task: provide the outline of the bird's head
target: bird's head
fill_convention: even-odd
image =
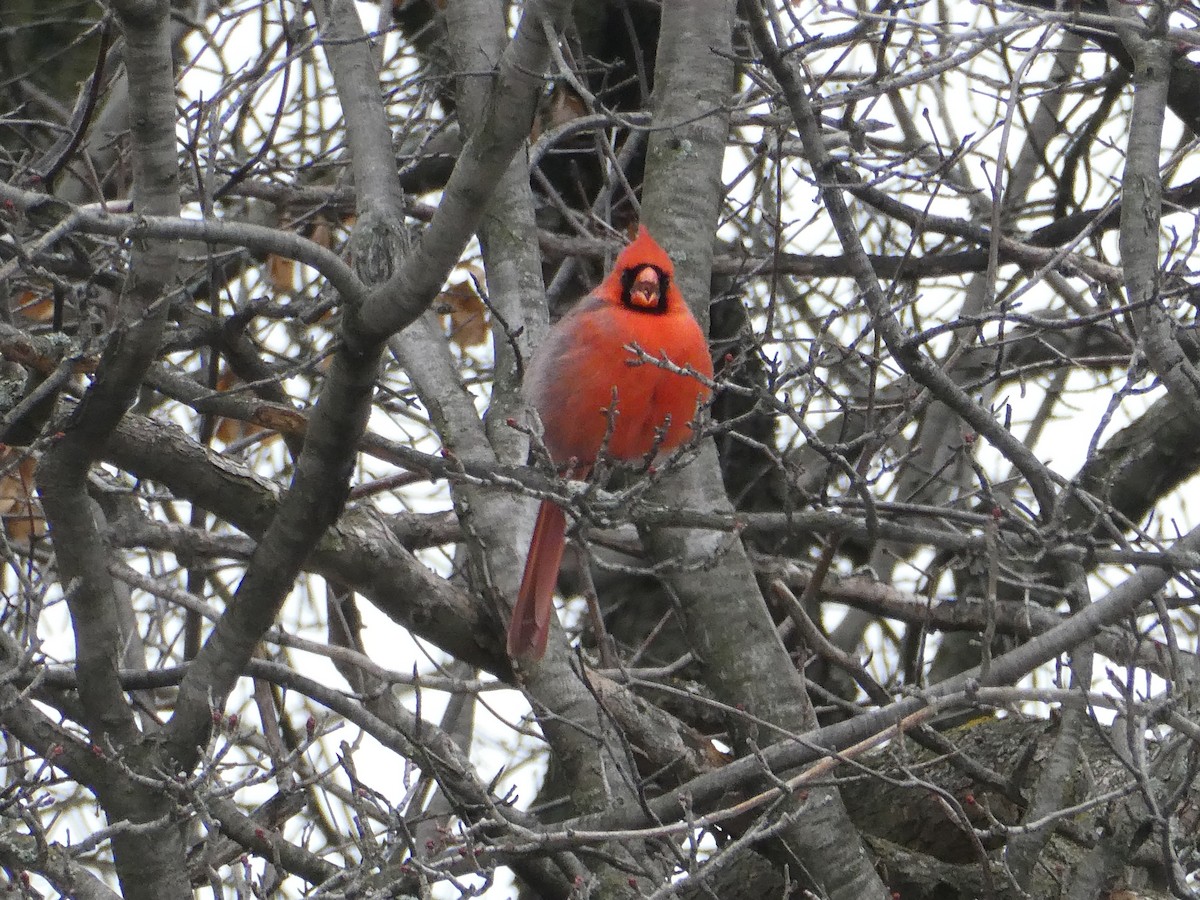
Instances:
[[[612,271],[599,290],[606,298],[623,306],[648,313],[665,313],[683,302],[674,281],[674,267],[669,257],[644,226],[640,226],[636,238],[619,253]]]

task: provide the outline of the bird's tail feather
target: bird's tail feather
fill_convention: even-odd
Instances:
[[[540,506],[520,587],[508,633],[507,648],[510,656],[517,659],[539,660],[545,652],[553,606],[552,602],[565,545],[565,515],[561,507],[551,501],[543,501]]]

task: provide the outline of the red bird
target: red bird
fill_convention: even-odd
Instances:
[[[678,289],[671,260],[643,226],[634,240],[622,251],[605,281],[552,327],[531,360],[524,382],[528,402],[538,413],[544,427],[544,442],[554,462],[567,468],[567,476],[586,477],[604,446],[609,459],[637,462],[655,451],[665,453],[687,441],[698,405],[711,393],[702,380],[645,362],[635,365],[636,355],[626,347],[634,344],[652,358],[663,359],[711,379],[713,371],[705,337]],[[553,501],[541,502],[508,635],[507,650],[513,658],[540,660],[546,648],[555,587],[565,544],[565,514]]]

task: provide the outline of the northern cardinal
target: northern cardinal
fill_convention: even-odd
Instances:
[[[635,345],[652,358],[662,359],[711,379],[713,371],[705,337],[678,289],[671,260],[643,226],[633,241],[621,252],[606,280],[552,327],[531,360],[525,378],[525,395],[544,425],[544,443],[555,463],[566,468],[567,476],[586,478],[602,449],[614,460],[634,461],[675,448],[687,440],[698,405],[710,395],[706,383],[690,375],[677,373],[638,358],[627,346]],[[550,500],[541,502],[508,635],[507,650],[513,658],[540,660],[546,648],[555,587],[565,544],[564,510]]]

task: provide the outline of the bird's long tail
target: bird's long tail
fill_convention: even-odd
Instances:
[[[539,660],[545,652],[553,606],[552,601],[565,545],[565,515],[561,507],[551,501],[543,501],[540,506],[521,583],[508,632],[507,647],[510,656],[518,659]]]

